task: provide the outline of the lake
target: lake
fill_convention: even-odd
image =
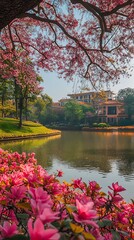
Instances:
[[[132,198],[134,198],[134,133],[102,132],[91,132],[63,131],[61,135],[45,138],[25,140],[11,142],[0,143],[0,147],[7,150],[18,151],[19,153],[24,152],[35,152],[38,160],[38,164],[40,164],[47,169],[49,173],[55,173],[58,169],[63,171],[64,173],[62,180],[72,181],[70,180],[82,177],[82,179],[87,183],[92,180],[97,181],[105,192],[109,191],[108,190],[108,186],[113,182],[118,181],[119,185],[121,185],[127,189],[126,192],[122,193],[122,194],[128,202]]]

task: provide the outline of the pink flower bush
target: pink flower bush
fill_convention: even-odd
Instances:
[[[84,183],[81,178],[74,180],[70,183],[65,182],[61,183],[56,179],[62,175],[61,170],[55,175],[49,175],[41,166],[37,164],[34,153],[26,155],[25,153],[20,154],[16,152],[12,153],[0,149],[0,239],[10,238],[13,240],[24,236],[26,240],[54,240],[63,239],[72,240],[76,239],[81,240],[87,239],[98,240],[111,240],[115,239],[126,240],[130,240],[134,239],[134,202],[126,203],[120,193],[125,190],[125,189],[116,182],[109,186],[109,190],[108,194],[103,193],[99,184],[94,181],[89,182],[89,184]]]

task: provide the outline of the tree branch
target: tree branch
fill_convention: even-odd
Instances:
[[[28,17],[36,20],[39,21],[50,24],[50,23],[55,25],[58,26],[67,37],[72,40],[84,51],[90,62],[92,62],[92,61],[86,49],[86,47],[85,49],[81,43],[80,43],[78,39],[70,35],[66,30],[58,21],[46,18],[44,18],[37,16],[34,14],[29,13],[25,13],[24,15],[23,13],[23,17]]]

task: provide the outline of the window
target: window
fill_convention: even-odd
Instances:
[[[117,113],[117,111],[116,106],[111,106],[109,107],[108,108],[108,115],[116,115]]]

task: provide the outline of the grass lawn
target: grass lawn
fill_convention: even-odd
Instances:
[[[19,120],[10,118],[0,118],[0,139],[6,138],[19,137],[33,136],[38,135],[50,135],[58,133],[60,133],[60,131],[56,130],[49,129],[42,125],[38,123],[36,123],[29,121],[23,121],[23,125],[22,128],[18,128]]]

